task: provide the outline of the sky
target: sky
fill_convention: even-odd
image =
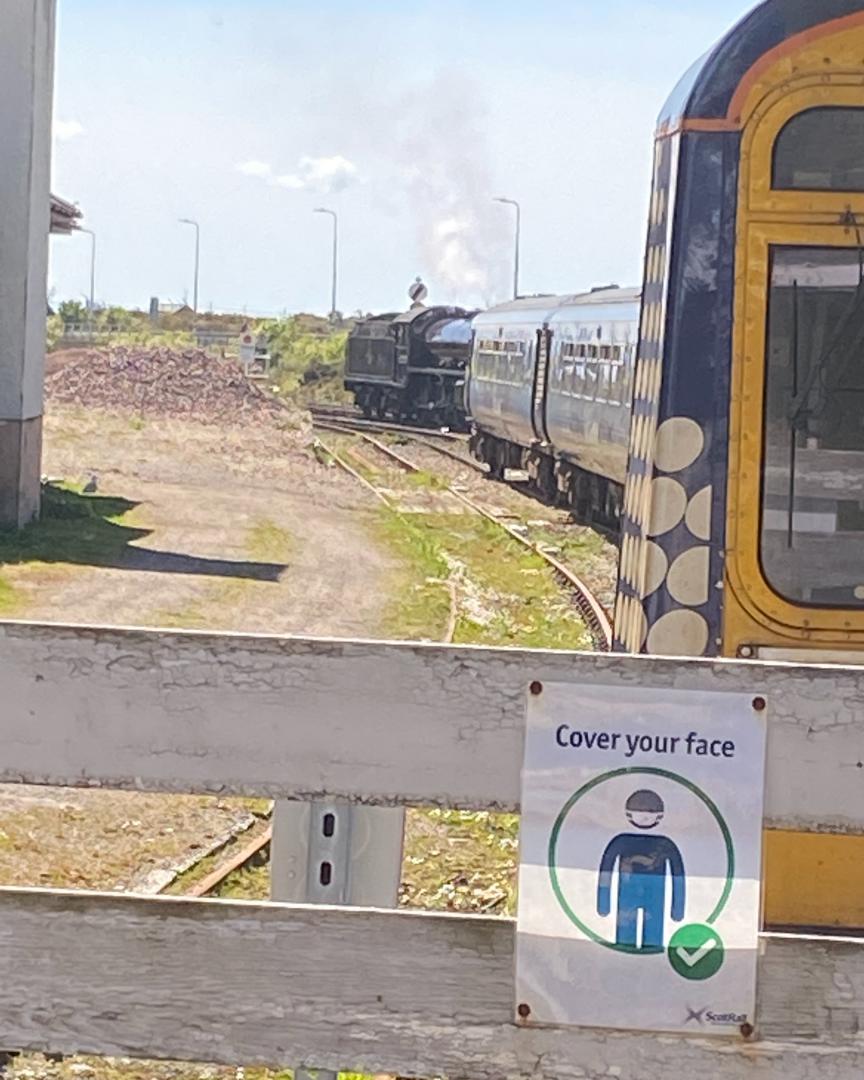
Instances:
[[[371,0],[59,0],[52,184],[56,194],[79,204],[98,239],[97,302],[147,309],[151,296],[177,301],[192,297],[195,233],[177,219],[194,218],[201,226],[201,307],[263,315],[330,310],[332,219],[313,211],[325,207],[339,214],[339,309],[347,313],[405,309],[409,285],[421,275],[432,302],[484,306],[507,299],[512,286],[514,210],[492,201],[497,195],[517,199],[522,207],[521,292],[567,293],[604,284],[640,281],[654,122],[680,75],[754,5],[748,0],[531,0],[445,0],[423,5]],[[83,299],[89,290],[89,236],[52,238],[51,299]]]

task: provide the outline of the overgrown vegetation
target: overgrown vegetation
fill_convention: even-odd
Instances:
[[[154,346],[181,349],[194,347],[196,341],[191,319],[184,315],[165,315],[157,326],[152,322],[148,313],[132,310],[117,306],[98,308],[91,312],[80,302],[66,300],[59,305],[56,314],[49,316],[47,326],[47,349],[52,352],[63,344],[78,345]],[[69,327],[81,328],[75,332],[81,335],[80,340],[65,340]]]
[[[449,570],[438,538],[417,515],[399,515],[383,508],[375,528],[377,538],[393,551],[402,564],[401,576],[394,591],[394,599],[388,607],[382,631],[388,637],[396,639],[441,641],[448,627],[451,603],[447,582]]]
[[[440,638],[449,608],[448,594],[441,583],[453,581],[460,601],[455,643],[580,650],[591,645],[583,622],[539,556],[522,547],[487,520],[474,515],[432,513],[402,516],[384,509],[377,533],[402,559],[408,581],[388,613],[386,631],[395,638]]]
[[[341,400],[346,396],[342,386],[345,351],[348,333],[347,329],[334,329],[322,321],[311,323],[307,316],[294,316],[288,319],[274,320],[262,324],[261,329],[266,337],[271,355],[276,363],[274,382],[281,393],[302,401],[327,400]]]

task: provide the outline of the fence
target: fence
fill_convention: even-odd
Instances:
[[[670,1069],[685,1077],[851,1080],[864,1073],[864,940],[766,935],[761,949],[758,1034],[750,1043],[578,1030],[523,1028],[514,1023],[513,922],[479,917],[0,889],[0,1045],[22,1049],[213,1061],[228,1064],[295,1064],[422,1076],[643,1080]],[[864,834],[864,669],[667,660],[422,646],[3,624],[0,628],[0,680],[4,686],[0,780],[388,805],[418,804],[508,810],[518,808],[526,688],[532,680],[744,691],[768,695],[771,703],[766,819],[772,827]]]

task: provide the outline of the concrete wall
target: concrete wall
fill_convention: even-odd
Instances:
[[[41,462],[41,432],[50,202],[50,173],[55,19],[56,0],[4,0],[0,7],[0,143],[4,149],[0,159],[0,527],[21,526],[38,515]]]

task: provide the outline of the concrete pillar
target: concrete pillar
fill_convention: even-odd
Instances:
[[[0,527],[19,527],[38,517],[40,498],[44,358],[46,335],[48,242],[50,226],[50,175],[56,0],[1,0],[0,5],[0,227]]]

